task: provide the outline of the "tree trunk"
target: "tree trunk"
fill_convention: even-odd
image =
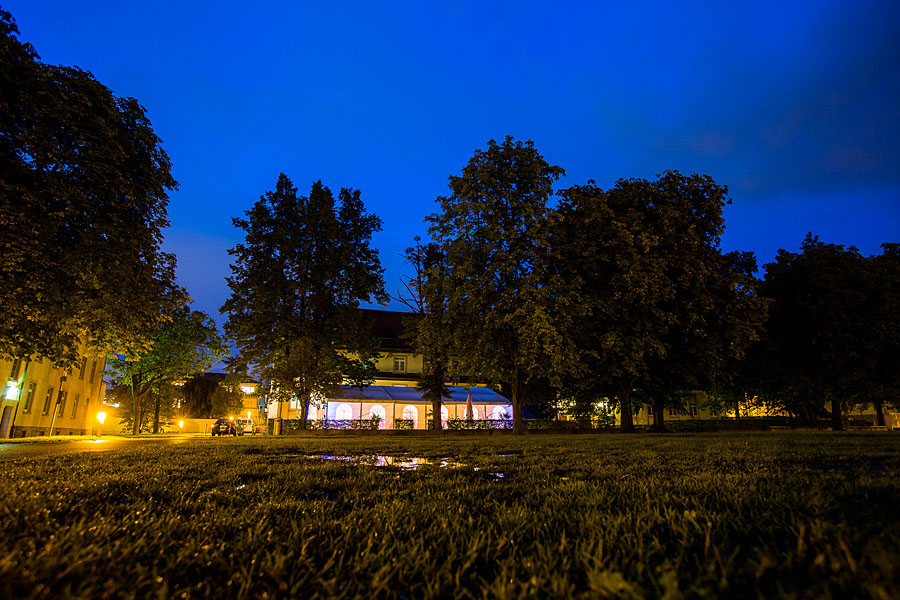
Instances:
[[[832,431],[844,431],[841,411],[840,402],[836,395],[832,395]]]
[[[309,409],[310,395],[307,390],[301,390],[300,399],[301,411],[301,415],[300,430],[307,430],[307,424]]]
[[[511,383],[512,396],[513,414],[513,435],[523,435],[525,430],[524,421],[522,395],[522,387],[517,372],[513,377]]]
[[[440,431],[442,428],[441,415],[442,399],[438,397],[432,400],[432,430],[436,431]]]
[[[740,400],[741,396],[739,391],[735,391],[734,398],[735,420],[738,421],[740,420]]]
[[[876,426],[885,426],[885,419],[883,407],[883,400],[879,397],[873,399],[873,405],[875,410],[876,418]]]
[[[657,395],[651,395],[650,398],[654,416],[654,425],[652,429],[655,432],[662,433],[667,432],[664,421],[664,409],[662,399]]]
[[[634,432],[633,412],[630,398],[633,385],[630,380],[628,383],[620,388],[618,396],[619,400],[621,419],[621,432],[630,433]]]
[[[131,390],[133,399],[134,409],[133,429],[132,433],[135,435],[140,435],[140,428],[141,412],[140,408],[141,400],[141,394],[135,392],[135,388],[137,384],[136,378],[133,374],[131,384]]]
[[[160,413],[161,397],[159,391],[155,395],[154,418],[153,433],[158,435],[159,431]]]

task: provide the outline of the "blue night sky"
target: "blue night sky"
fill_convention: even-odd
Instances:
[[[139,99],[171,159],[180,188],[171,194],[165,248],[178,256],[178,278],[196,300],[195,307],[215,315],[227,296],[228,249],[242,239],[231,223],[285,172],[305,195],[316,178],[337,192],[342,186],[360,188],[368,210],[383,218],[385,230],[375,237],[391,291],[406,270],[398,254],[426,229],[422,218],[438,209],[434,198],[447,192],[447,176],[458,173],[474,152],[492,138],[532,139],[546,159],[568,171],[559,188],[593,179],[606,189],[619,178],[652,177],[666,169],[703,173],[728,186],[734,203],[726,209],[725,249],[755,250],[761,264],[772,260],[778,248],[796,250],[808,230],[829,242],[857,245],[865,254],[877,253],[882,242],[900,240],[900,2],[722,2],[524,2],[263,2],[261,8],[244,2],[89,2],[18,0],[2,4],[46,63],[80,66],[118,94]]]

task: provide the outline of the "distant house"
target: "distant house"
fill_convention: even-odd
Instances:
[[[0,374],[3,390],[0,399],[0,438],[58,435],[89,435],[97,425],[97,415],[100,411],[105,387],[103,377],[105,358],[91,356],[83,352],[79,364],[71,370],[62,370],[52,366],[48,360],[30,361],[26,359],[0,360]]]
[[[423,357],[414,351],[403,334],[403,320],[409,313],[381,310],[361,309],[374,318],[373,334],[379,341],[379,354],[375,362],[377,372],[373,384],[361,390],[346,384],[324,397],[320,407],[309,406],[309,419],[335,421],[368,420],[377,417],[382,428],[389,429],[401,428],[425,429],[431,416],[432,403],[425,400],[415,386],[423,370]],[[451,383],[452,398],[443,400],[441,419],[444,423],[450,419],[465,419],[470,403],[473,420],[491,419],[500,420],[511,418],[512,412],[509,399],[481,383],[471,381],[466,377],[460,377]],[[300,418],[302,408],[297,400],[268,404],[268,418]]]

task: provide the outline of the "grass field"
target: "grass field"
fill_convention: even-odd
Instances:
[[[765,434],[504,436],[423,438],[392,436],[195,439],[181,445],[1,461],[0,598],[130,597],[151,598],[444,598],[715,597],[900,598],[900,434],[769,433]]]

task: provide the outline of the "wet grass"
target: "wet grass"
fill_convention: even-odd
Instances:
[[[709,597],[892,598],[900,588],[900,435],[772,433],[768,434],[639,435],[416,438],[388,437],[196,439],[181,445],[0,461],[0,517],[5,532],[0,552],[0,598],[128,597],[153,598],[450,598]]]

